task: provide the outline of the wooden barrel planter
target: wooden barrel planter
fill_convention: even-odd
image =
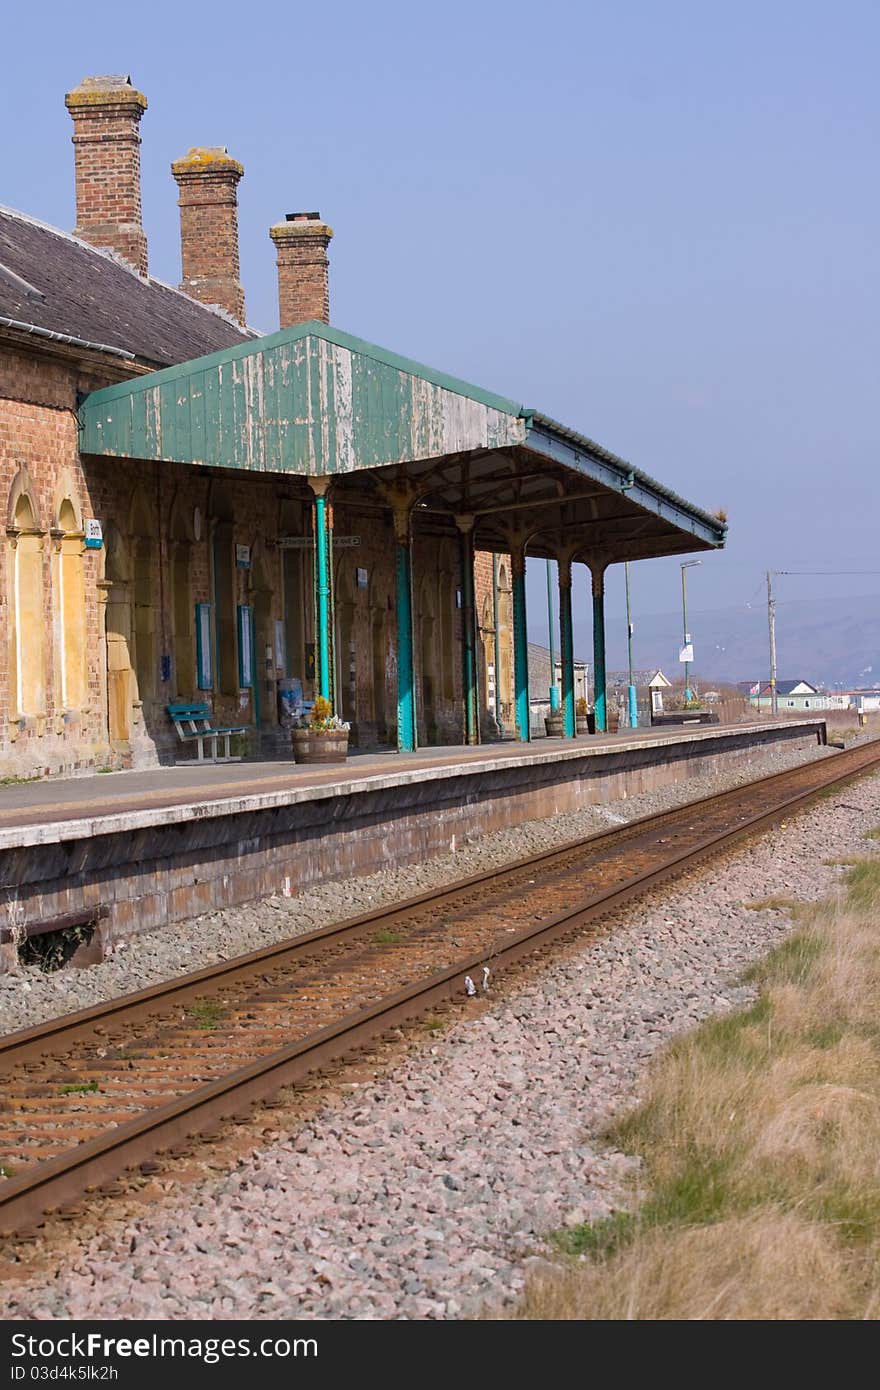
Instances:
[[[344,762],[347,758],[349,734],[348,730],[334,730],[322,731],[293,728],[291,732],[293,754],[295,762],[306,764],[320,764]]]
[[[564,715],[562,710],[557,710],[544,717],[546,737],[564,737]]]

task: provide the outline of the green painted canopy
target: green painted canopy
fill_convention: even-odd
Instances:
[[[727,527],[584,436],[510,400],[451,377],[319,323],[311,322],[91,393],[79,405],[81,453],[304,477],[333,476],[343,491],[368,490],[402,470],[420,489],[419,517],[440,531],[453,530],[455,515],[475,515],[477,545],[504,550],[510,524],[521,526],[530,536],[529,553],[551,555],[583,536],[584,549],[622,559],[723,546]]]

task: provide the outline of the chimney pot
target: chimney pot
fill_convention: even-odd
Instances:
[[[147,274],[147,244],[142,222],[139,124],[148,100],[133,86],[128,75],[86,76],[79,86],[66,95],[65,102],[74,123],[77,224],[73,233],[95,246],[114,251],[143,275]]]

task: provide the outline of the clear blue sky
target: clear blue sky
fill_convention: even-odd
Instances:
[[[748,602],[765,567],[880,570],[880,451],[878,447],[880,149],[880,6],[874,1],[760,3],[483,3],[245,6],[159,3],[32,6],[5,17],[7,63],[0,95],[4,149],[2,201],[69,229],[73,224],[72,146],[63,94],[86,74],[128,71],[151,103],[142,125],[144,202],[152,271],[175,283],[179,277],[176,189],[167,166],[193,144],[225,144],[246,166],[240,190],[242,265],[250,322],[268,332],[277,326],[274,263],[267,227],[289,210],[318,209],[337,230],[331,247],[332,318],[340,327],[522,400],[584,431],[708,509],[728,508],[730,548],[691,573],[692,611]],[[679,602],[679,566],[667,560],[635,567],[632,592],[640,612],[672,611]],[[790,595],[880,593],[880,577],[788,581]],[[620,610],[622,582],[612,571],[609,582],[611,617]]]

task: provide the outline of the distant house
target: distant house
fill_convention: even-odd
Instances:
[[[801,679],[777,681],[777,704],[780,711],[816,711],[848,708],[849,698],[844,694],[830,694],[821,690],[807,680]],[[750,702],[755,708],[769,710],[772,706],[771,686],[769,680],[738,682],[738,689],[749,698]]]
[[[851,690],[842,692],[847,698],[849,706],[861,714],[880,711],[880,689],[873,688],[866,690]]]

